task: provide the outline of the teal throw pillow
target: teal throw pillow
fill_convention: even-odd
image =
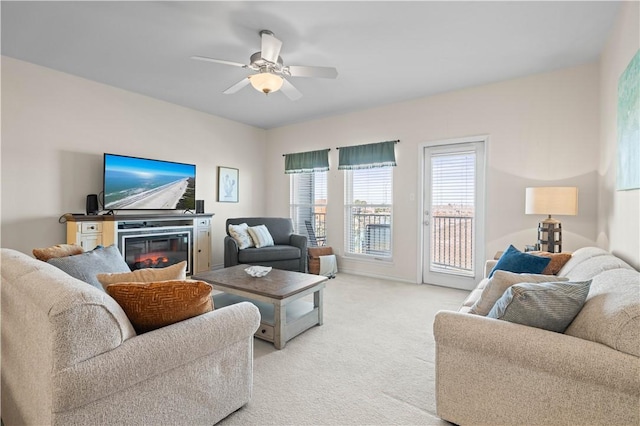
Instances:
[[[491,278],[496,270],[502,270],[517,273],[522,273],[541,274],[551,260],[551,258],[532,255],[521,252],[512,245],[510,245],[504,252],[490,273],[488,277]]]
[[[91,251],[72,256],[51,259],[47,262],[62,270],[71,276],[87,283],[103,291],[105,291],[97,278],[97,274],[131,272],[131,271],[115,244],[108,247],[99,246]]]
[[[552,331],[563,333],[583,307],[589,291],[591,280],[579,282],[522,283],[511,286],[495,304],[487,316],[488,317]]]

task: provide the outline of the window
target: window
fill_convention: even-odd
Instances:
[[[295,231],[301,234],[308,235],[305,222],[309,222],[314,230],[318,243],[322,244],[326,239],[326,217],[327,195],[327,171],[319,172],[291,174],[290,195],[290,213]]]
[[[447,270],[473,276],[474,272],[473,257],[473,229],[475,213],[476,159],[475,151],[435,153],[431,156],[431,209],[432,222],[431,231],[431,250],[430,269],[435,270]]]
[[[393,166],[351,170],[345,171],[345,254],[359,255],[390,259],[392,255],[392,234],[391,230],[392,218]]]

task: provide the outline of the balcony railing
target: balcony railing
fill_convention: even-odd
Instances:
[[[326,246],[326,213],[314,213],[313,218],[311,222],[311,226],[313,231],[315,235],[315,239],[318,246]],[[312,235],[309,235],[310,240]]]
[[[444,216],[434,215],[431,231],[431,265],[437,268],[450,269],[456,269],[466,272],[473,272],[473,217],[469,216]]]
[[[459,270],[463,272],[473,272],[473,216],[434,215],[432,219],[431,238],[431,263],[433,267],[451,270]],[[353,253],[366,254],[378,256],[391,256],[391,226],[389,214],[356,213],[351,215],[352,219],[353,246],[348,249]],[[326,213],[314,213],[312,222],[316,237],[319,245],[326,244]]]
[[[391,216],[387,213],[351,213],[351,219],[352,221],[351,226],[352,238],[350,242],[352,246],[348,249],[351,253],[364,254],[379,256],[391,256]]]

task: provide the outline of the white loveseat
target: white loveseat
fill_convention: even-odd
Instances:
[[[434,329],[436,348],[436,393],[437,413],[441,418],[459,425],[640,425],[640,274],[622,260],[599,248],[589,247],[577,250],[557,275],[575,281],[593,278],[585,305],[564,333],[558,333],[467,313],[478,298],[488,279],[483,280],[458,312],[442,311],[435,316]]]
[[[248,402],[252,392],[253,335],[259,326],[260,315],[254,304],[242,303],[220,309],[137,336],[123,310],[110,296],[94,287],[72,277],[53,266],[13,250],[1,249],[2,294],[1,415],[4,425],[56,425],[145,424],[154,425],[189,424],[214,424]]]

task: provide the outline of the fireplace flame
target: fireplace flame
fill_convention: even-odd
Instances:
[[[141,267],[149,268],[156,267],[162,267],[166,266],[170,261],[166,254],[162,252],[149,252],[151,253],[146,253],[136,256],[135,259],[136,264],[141,265]]]

